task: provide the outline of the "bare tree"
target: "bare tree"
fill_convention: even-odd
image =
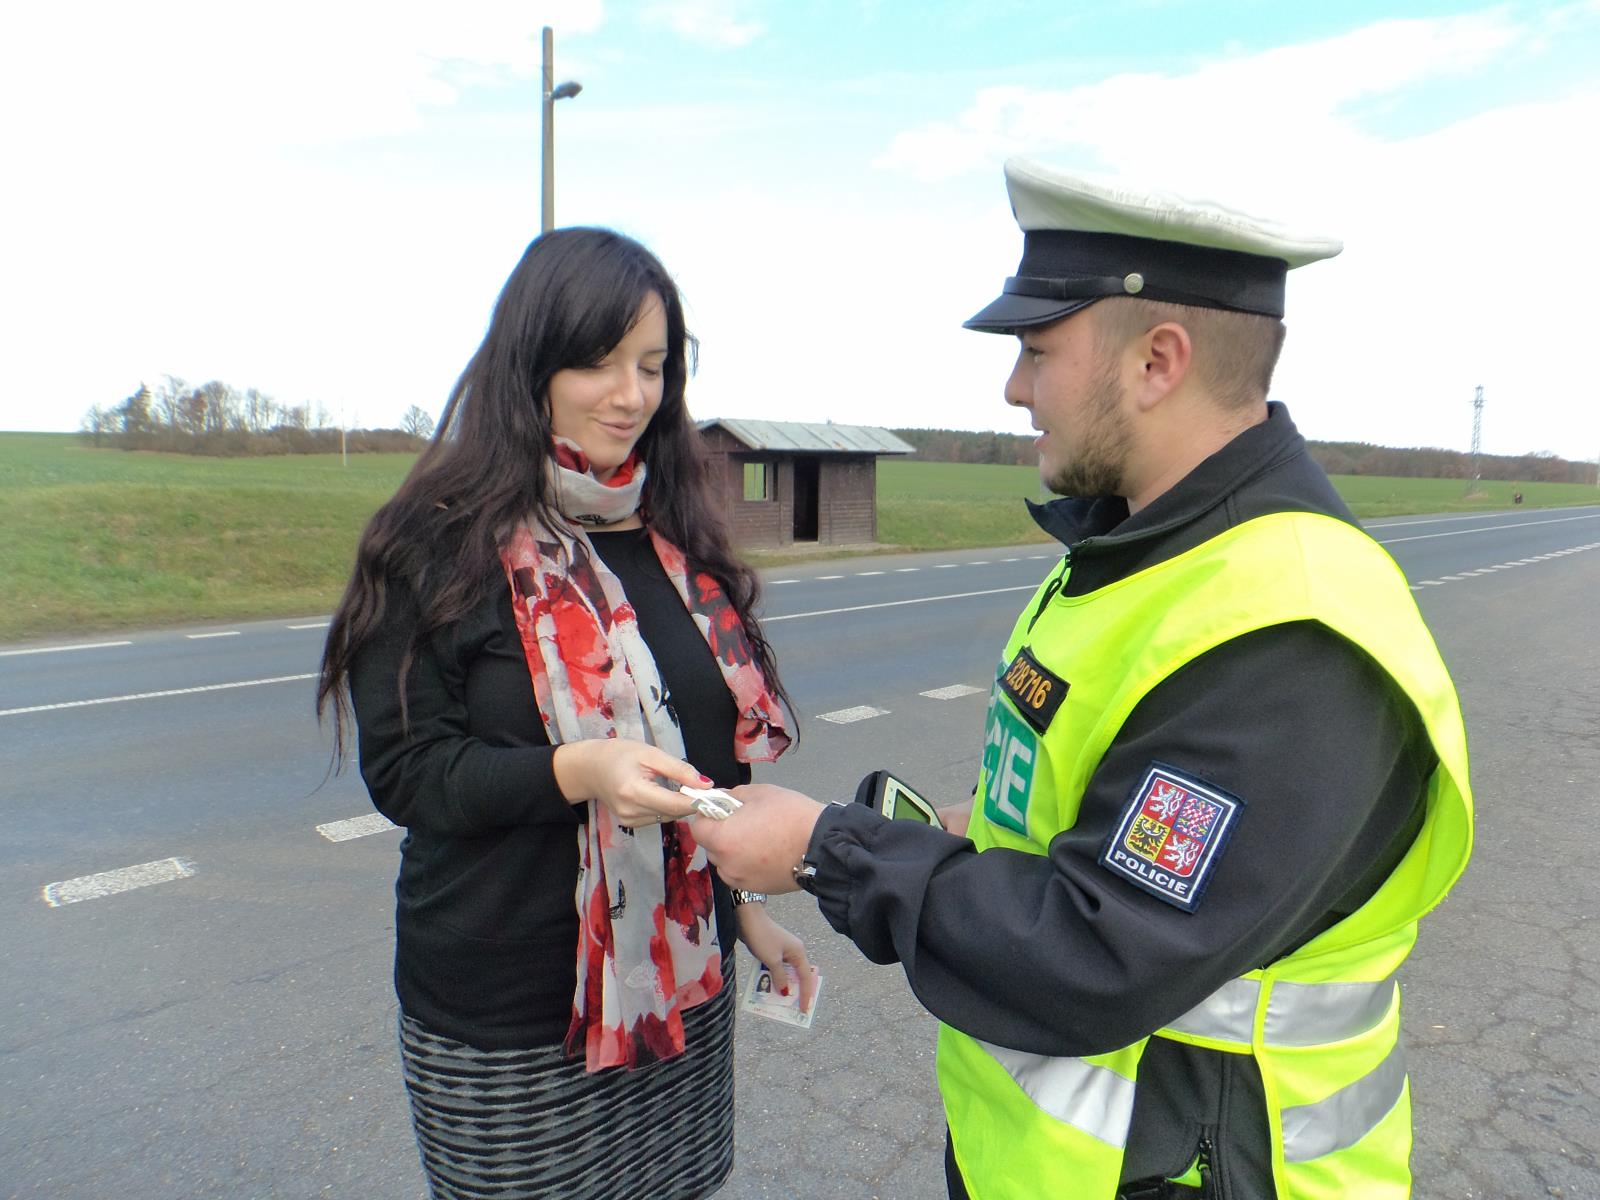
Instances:
[[[170,430],[177,430],[183,427],[182,414],[189,387],[182,378],[168,374],[164,376],[163,380],[155,392],[154,423]]]
[[[114,411],[95,405],[85,414],[80,423],[80,433],[87,437],[94,446],[101,446],[108,436],[115,431],[117,422]]]
[[[243,396],[243,417],[246,429],[252,433],[261,433],[269,427],[272,407],[271,399],[252,386],[246,389]]]
[[[434,421],[428,413],[416,405],[411,405],[402,416],[401,426],[402,430],[411,436],[421,439],[426,439],[432,436],[434,429]]]

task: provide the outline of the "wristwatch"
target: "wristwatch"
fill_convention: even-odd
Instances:
[[[808,859],[802,859],[799,863],[795,864],[792,870],[793,880],[799,888],[809,894],[815,895],[815,882],[818,868],[816,863]]]
[[[767,893],[740,889],[730,889],[733,903],[736,907],[749,903],[761,903],[767,901]]]

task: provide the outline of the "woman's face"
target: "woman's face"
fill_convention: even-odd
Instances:
[[[596,366],[561,369],[551,378],[548,393],[553,434],[577,443],[589,460],[596,478],[607,480],[628,457],[661,403],[663,392],[663,365],[668,353],[666,317],[661,299],[653,293],[642,307],[631,329]]]

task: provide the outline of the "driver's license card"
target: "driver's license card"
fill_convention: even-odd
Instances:
[[[818,992],[813,996],[810,1010],[800,1012],[798,975],[792,964],[783,964],[788,977],[789,994],[785,996],[779,990],[780,985],[769,971],[758,963],[755,970],[749,975],[741,1004],[742,1010],[802,1028],[810,1028],[815,1014],[822,981],[820,974],[815,976]]]

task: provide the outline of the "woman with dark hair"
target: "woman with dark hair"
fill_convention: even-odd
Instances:
[[[352,579],[330,626],[318,691],[319,713],[332,709],[341,752],[353,704],[362,774],[377,808],[406,831],[397,886],[396,956],[402,1059],[424,1169],[435,1197],[703,1197],[720,1187],[732,1165],[732,934],[780,977],[787,960],[813,985],[801,941],[774,923],[757,896],[730,895],[681,820],[694,806],[674,785],[733,787],[788,746],[774,656],[754,617],[759,581],[733,554],[684,394],[693,346],[675,284],[641,245],[605,229],[564,229],[533,241],[500,294],[486,337],[454,388],[432,442],[362,535]]]

